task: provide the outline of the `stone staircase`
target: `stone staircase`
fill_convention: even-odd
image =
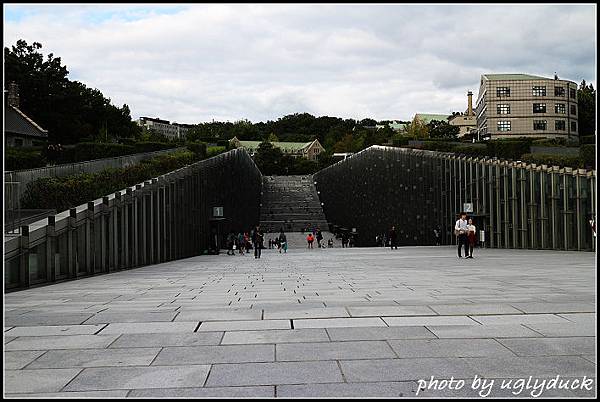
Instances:
[[[263,176],[260,225],[265,233],[279,232],[282,227],[285,232],[300,232],[319,227],[323,232],[328,231],[328,224],[322,209],[312,175],[304,176]]]

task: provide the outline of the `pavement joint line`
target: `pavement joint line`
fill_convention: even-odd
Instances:
[[[148,367],[152,366],[152,365],[157,358],[160,353],[164,350],[164,347],[160,347],[160,349],[157,353],[153,358],[151,362],[147,365]],[[116,347],[115,349],[117,349]]]
[[[198,325],[196,327],[193,332],[196,333],[197,333],[198,330],[202,323],[202,321],[199,321]]]
[[[65,391],[64,391],[66,387],[78,377],[85,369],[86,368],[81,368],[77,374],[72,378],[62,387],[61,388],[59,392],[67,392]]]
[[[175,315],[171,320],[170,322],[175,322],[176,317],[181,313],[178,311],[177,311]]]
[[[105,325],[93,334],[93,335],[97,335],[109,325],[108,323],[107,324],[103,324]]]
[[[344,383],[348,383],[348,382],[344,373],[342,369],[341,364],[339,360],[336,360],[336,363],[341,374],[343,384]]]
[[[49,351],[50,350],[45,351],[45,352],[38,356],[30,362],[28,363],[24,366],[17,370],[26,370],[29,365],[30,365],[41,357],[48,353]]]
[[[547,336],[540,332],[528,326],[524,323],[522,323],[518,325],[520,325],[536,333],[540,334],[543,338],[547,338]]]

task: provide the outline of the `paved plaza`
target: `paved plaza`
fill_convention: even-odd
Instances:
[[[477,251],[473,260],[458,259],[454,247],[409,247],[396,250],[378,248],[290,249],[286,255],[264,249],[262,259],[245,256],[203,256],[5,294],[4,368],[5,396],[178,397],[342,397],[357,397],[474,396],[482,395],[472,385],[475,376],[493,385],[488,396],[514,396],[518,389],[501,388],[501,383],[517,385],[519,379],[569,380],[593,378],[593,389],[547,389],[542,396],[593,396],[596,392],[596,273],[594,253],[487,249]],[[428,380],[463,379],[466,384],[460,389],[419,389],[419,380]],[[516,396],[531,396],[529,389]]]

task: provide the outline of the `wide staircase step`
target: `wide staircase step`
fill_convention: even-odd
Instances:
[[[265,233],[278,233],[282,228],[286,233],[295,233],[299,235],[292,235],[294,242],[289,242],[289,246],[306,246],[305,238],[306,234],[301,234],[319,227],[325,238],[329,238],[328,224],[322,208],[312,175],[297,176],[264,176],[263,181],[261,203],[261,226]]]

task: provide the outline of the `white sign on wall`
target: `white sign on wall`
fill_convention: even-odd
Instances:
[[[473,211],[473,203],[464,203],[463,206],[463,211],[467,213],[472,213]]]
[[[213,207],[213,217],[223,217],[223,207]]]

